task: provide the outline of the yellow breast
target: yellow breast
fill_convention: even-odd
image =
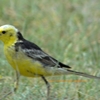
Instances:
[[[17,52],[15,50],[14,46],[10,47],[4,48],[5,54],[7,59],[10,64],[15,70],[19,71],[21,75],[31,77],[43,75],[46,75],[44,76],[48,75],[47,76],[51,74],[52,73],[47,72],[44,68],[40,62],[36,61],[35,60],[28,57],[26,57],[28,56],[24,54],[21,50]]]

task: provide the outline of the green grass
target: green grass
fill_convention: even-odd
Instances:
[[[51,55],[60,61],[64,62],[64,63],[69,65],[72,66],[72,69],[75,70],[88,73],[89,74],[100,76],[100,41],[100,6],[100,1],[98,0],[0,0],[0,25],[9,24],[11,24],[17,27],[21,32],[24,36],[26,38],[39,45],[44,50]],[[89,79],[77,76],[72,75],[70,76],[65,76],[61,76],[51,77],[47,77],[47,79],[52,81],[51,83],[50,81],[51,87],[51,100],[99,100],[100,96],[100,81],[98,80]],[[39,78],[31,78],[21,77],[18,91],[12,95],[4,99],[5,100],[46,100],[46,87],[43,81]],[[4,80],[0,80],[0,97],[1,97],[6,93],[11,90],[13,90],[14,72],[12,68],[8,63],[3,53],[3,46],[1,42],[0,47],[0,76],[2,76]]]

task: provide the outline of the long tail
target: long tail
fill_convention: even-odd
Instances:
[[[88,73],[79,72],[71,70],[66,69],[68,70],[67,71],[71,74],[77,75],[89,78],[95,79],[99,79],[100,81],[100,77],[95,76],[87,74]]]

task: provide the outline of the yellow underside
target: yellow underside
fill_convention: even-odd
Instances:
[[[34,61],[34,59],[32,59],[23,54],[23,52],[19,52],[15,53],[15,50],[14,52],[13,48],[7,50],[5,47],[5,54],[7,58],[7,59],[10,64],[15,70],[19,71],[20,74],[24,76],[31,77],[40,76],[41,75],[48,76],[53,74],[52,70],[49,69],[48,71],[48,68],[43,67],[41,63],[37,61]]]

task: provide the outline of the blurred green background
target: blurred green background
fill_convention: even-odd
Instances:
[[[66,64],[72,66],[72,69],[75,70],[88,73],[89,74],[100,76],[100,61],[99,63],[100,57],[100,4],[100,0],[0,0],[0,26],[6,24],[10,24],[15,26],[19,29],[26,39],[27,39],[39,45],[44,50],[52,56]],[[100,98],[100,81],[72,75],[68,76],[66,76],[62,75],[62,76],[51,77],[47,77],[48,81],[50,81],[51,87],[51,100],[99,100]],[[5,100],[46,100],[46,87],[43,81],[39,78],[27,78],[22,76],[20,80],[20,83],[18,91],[12,95],[4,99]],[[5,96],[3,95],[13,89],[14,74],[14,70],[12,68],[8,63],[3,53],[3,45],[4,44],[0,43],[0,97]]]

